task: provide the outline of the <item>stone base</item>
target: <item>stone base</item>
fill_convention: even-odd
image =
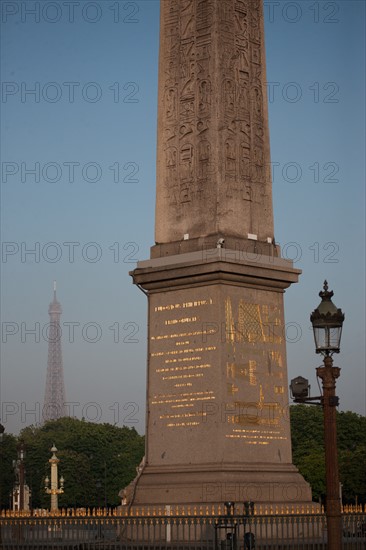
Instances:
[[[168,468],[145,466],[134,487],[134,494],[127,495],[134,501],[129,503],[135,506],[202,506],[223,505],[227,500],[242,504],[246,501],[253,501],[256,505],[285,506],[289,507],[296,506],[311,505],[311,490],[309,485],[303,478],[292,464],[243,464],[239,463],[219,465],[207,463],[202,465],[198,468],[182,465],[172,466]]]

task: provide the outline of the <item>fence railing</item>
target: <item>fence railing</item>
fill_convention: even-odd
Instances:
[[[327,550],[327,538],[326,519],[323,513],[314,514],[256,515],[247,516],[241,515],[191,516],[174,515],[166,516],[136,516],[112,515],[78,516],[14,517],[6,516],[0,517],[0,550],[21,550],[25,549],[44,550],[60,548],[71,550],[140,550],[249,550]],[[343,550],[366,550],[366,513],[350,513],[342,515],[343,529]]]
[[[212,517],[225,515],[226,509],[225,504],[211,504],[213,505],[161,506],[121,506],[112,508],[104,507],[59,508],[56,512],[45,509],[37,509],[17,511],[9,509],[4,510],[0,510],[0,518],[9,517],[92,517],[118,517],[145,517],[156,516],[160,517],[167,516],[205,516]],[[324,514],[324,507],[314,503],[307,505],[274,505],[250,503],[252,506],[251,513],[255,516],[293,515]],[[366,504],[347,504],[342,506],[342,514],[366,514]],[[236,515],[248,515],[245,503],[234,503]]]

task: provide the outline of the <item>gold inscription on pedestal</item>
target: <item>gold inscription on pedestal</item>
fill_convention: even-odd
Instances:
[[[160,412],[158,416],[160,422],[167,428],[198,427],[205,415],[203,404],[216,399],[214,391],[207,388],[205,381],[206,374],[212,367],[211,356],[217,349],[217,345],[202,345],[206,338],[215,332],[213,328],[202,330],[203,319],[209,318],[209,312],[214,303],[211,298],[203,299],[179,301],[167,304],[159,304],[153,308],[155,329],[154,334],[150,339],[150,367],[157,377],[155,386],[161,390],[152,395],[150,402],[151,407],[157,407]],[[182,325],[186,325],[186,330],[173,332],[168,331]],[[177,414],[177,408],[183,411]]]
[[[259,430],[239,429],[235,428],[231,434],[227,434],[226,437],[232,439],[239,439],[244,440],[244,443],[252,445],[267,445],[273,441],[287,440],[287,437],[283,436],[281,430],[273,431],[275,430]]]
[[[154,309],[155,312],[160,312],[183,309],[186,308],[199,307],[201,306],[212,305],[212,298],[207,300],[189,301],[187,302],[171,304],[164,305],[160,306],[156,306]]]

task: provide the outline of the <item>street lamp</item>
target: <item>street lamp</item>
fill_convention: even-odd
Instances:
[[[307,380],[300,377],[291,381],[290,388],[294,401],[299,403],[320,404],[323,408],[324,435],[325,445],[326,487],[326,509],[328,540],[328,550],[342,550],[342,524],[337,448],[336,407],[340,402],[335,393],[336,381],[340,374],[340,368],[333,366],[332,354],[340,352],[340,344],[344,315],[341,310],[336,307],[332,301],[333,291],[328,291],[328,284],[325,280],[323,289],[319,294],[322,300],[318,307],[312,313],[310,317],[313,328],[316,352],[323,355],[323,366],[317,367],[316,371],[317,377],[322,380],[323,395],[319,397],[310,397],[310,387]]]
[[[25,509],[25,461],[24,463],[25,457],[25,445],[23,441],[21,441],[18,447],[18,459],[17,463],[19,468],[19,510],[21,511]]]
[[[328,284],[325,280],[323,290],[319,294],[322,300],[318,307],[312,313],[310,317],[313,328],[316,349],[316,353],[322,353],[324,366],[316,368],[317,376],[322,380],[323,394],[322,402],[323,406],[325,449],[326,481],[326,512],[329,550],[340,550],[342,546],[342,526],[338,462],[337,443],[336,410],[339,400],[335,393],[336,381],[340,374],[340,368],[333,366],[332,354],[340,352],[340,344],[344,315],[332,302],[333,291],[328,291]]]
[[[54,444],[52,448],[51,447],[52,456],[49,460],[51,467],[51,486],[49,486],[50,482],[48,475],[45,479],[45,492],[51,495],[51,504],[50,508],[51,512],[58,512],[58,495],[64,493],[64,479],[61,475],[60,480],[58,480],[58,466],[59,460],[56,455],[57,449]],[[60,486],[58,485],[60,481]]]
[[[1,490],[2,486],[2,474],[3,468],[2,464],[0,464],[1,468],[0,469],[1,476],[0,483],[0,512],[1,514],[2,506],[2,500],[1,502],[2,494]],[[0,423],[0,443],[1,445],[3,441],[3,435],[5,431],[5,427]],[[2,539],[1,524],[0,527],[0,544],[2,547]],[[0,455],[2,458],[2,445],[0,447]],[[1,457],[1,461],[2,463],[2,459]]]

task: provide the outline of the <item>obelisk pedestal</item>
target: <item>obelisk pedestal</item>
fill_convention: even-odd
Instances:
[[[243,501],[248,500],[276,505],[308,503],[312,500],[310,488],[292,464],[287,389],[285,330],[283,315],[283,290],[298,279],[299,271],[292,268],[289,262],[280,258],[254,257],[245,260],[240,253],[223,247],[141,262],[133,273],[134,282],[144,288],[149,297],[149,347],[146,464],[134,495],[134,505],[194,504],[221,504],[226,500]]]
[[[311,489],[292,464],[289,413],[283,292],[291,284],[297,282],[300,271],[293,268],[292,262],[280,258],[280,251],[274,242],[265,67],[262,4],[260,0],[171,0],[161,2],[156,220],[155,245],[151,251],[151,259],[139,263],[132,273],[133,281],[147,293],[149,306],[148,333],[146,452],[144,465],[127,493],[127,501],[136,505],[222,504],[226,500],[276,504],[310,504]]]

